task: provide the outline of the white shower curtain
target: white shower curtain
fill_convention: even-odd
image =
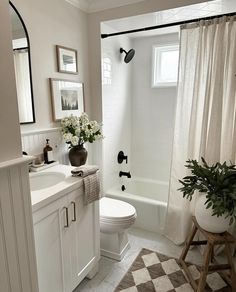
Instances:
[[[168,209],[165,231],[166,236],[179,245],[184,242],[191,226],[191,216],[194,211],[194,202],[190,202],[182,198],[182,193],[176,190],[181,186],[178,180],[189,174],[184,166],[187,159],[195,159],[200,160],[202,155],[210,164],[219,161],[230,161],[235,162],[236,150],[236,104],[235,100],[236,96],[236,25],[235,18],[224,18],[215,19],[210,22],[201,22],[181,27],[180,54],[180,61],[178,90],[175,129],[173,147]]]

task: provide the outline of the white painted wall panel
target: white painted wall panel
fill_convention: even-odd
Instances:
[[[5,289],[0,291],[34,292],[38,291],[35,253],[34,248],[34,241],[32,221],[32,213],[29,186],[27,179],[28,175],[28,167],[27,162],[16,166],[7,167],[0,170],[0,251],[1,273],[1,288],[2,290],[2,282]]]
[[[60,128],[53,128],[49,129],[41,130],[37,131],[23,132],[22,135],[22,150],[26,151],[29,155],[38,155],[43,153],[43,148],[45,147],[46,143],[46,139],[49,139],[51,147],[53,148],[54,160],[58,161],[62,164],[69,164],[68,155],[68,145],[63,141],[61,133]]]

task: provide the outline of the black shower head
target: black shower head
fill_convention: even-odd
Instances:
[[[124,61],[125,63],[129,63],[133,58],[135,54],[135,50],[134,49],[130,49],[128,52],[126,51],[122,48],[120,48],[120,53],[121,53],[125,52],[126,56],[125,55]]]

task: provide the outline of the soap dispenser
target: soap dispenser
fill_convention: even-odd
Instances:
[[[50,163],[54,162],[53,157],[53,149],[49,144],[49,139],[46,139],[46,145],[43,150],[44,158],[44,160],[46,164],[50,164]]]

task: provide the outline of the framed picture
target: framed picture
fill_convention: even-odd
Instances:
[[[56,47],[57,55],[57,59],[58,71],[62,73],[78,74],[77,56],[77,52],[76,50],[57,45]]]
[[[83,84],[75,81],[56,79],[50,79],[53,114],[54,121],[58,121],[67,116],[71,115],[71,114],[79,116],[84,110],[84,95]]]

